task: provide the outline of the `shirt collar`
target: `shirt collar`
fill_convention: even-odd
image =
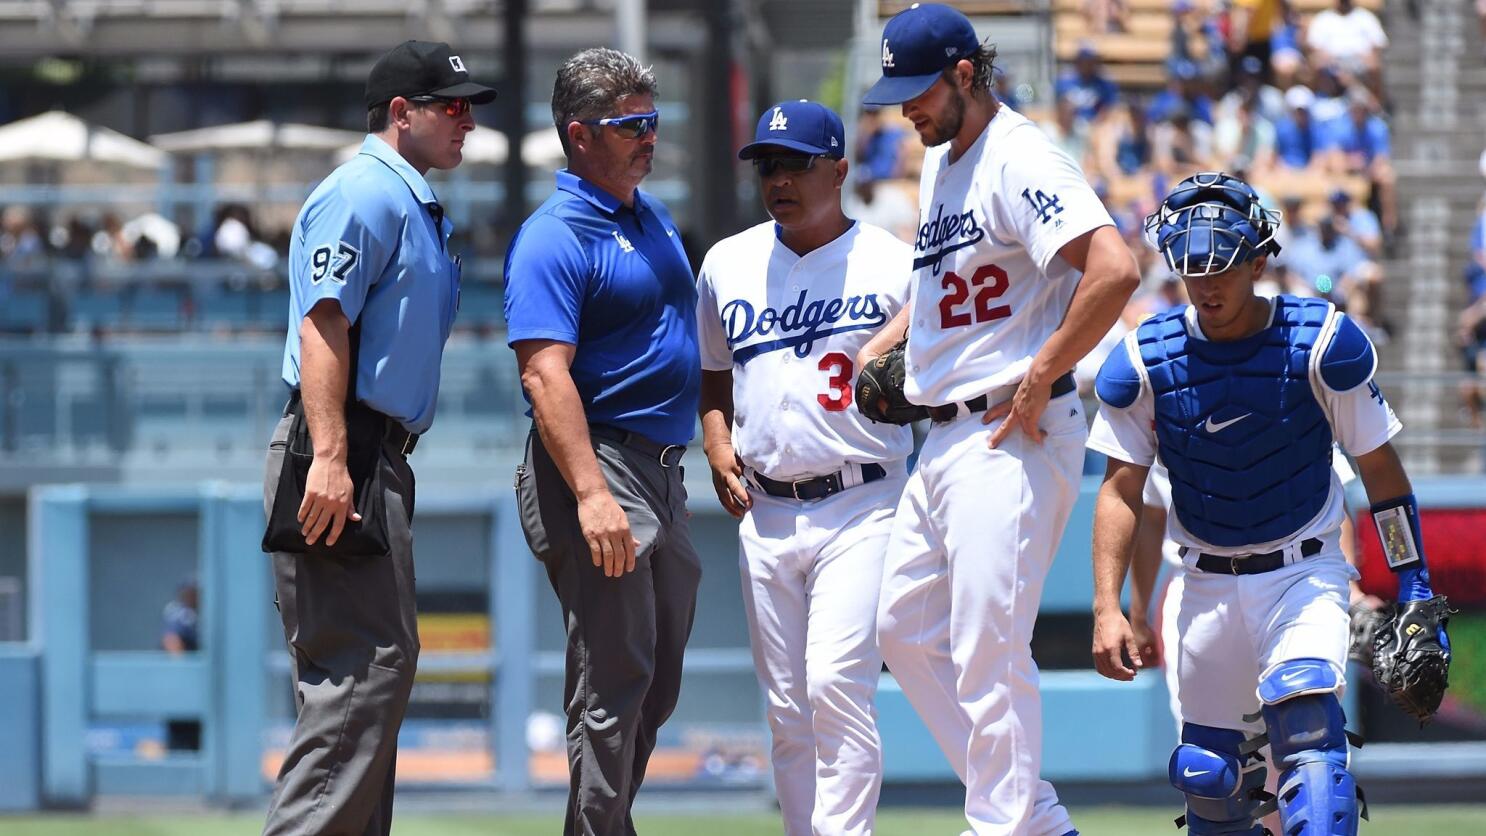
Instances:
[[[405,158],[379,137],[370,133],[364,140],[359,153],[371,156],[386,165],[402,178],[418,201],[423,204],[436,204],[437,200],[429,184]]]
[[[618,198],[587,180],[564,168],[556,171],[556,180],[557,188],[584,199],[596,208],[612,216],[626,207]],[[644,204],[643,194],[637,189],[635,193],[635,199],[633,211],[638,212]]]

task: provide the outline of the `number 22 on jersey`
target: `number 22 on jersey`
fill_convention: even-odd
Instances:
[[[1003,269],[993,264],[986,264],[977,268],[968,281],[953,271],[947,273],[940,282],[946,292],[939,302],[940,326],[942,330],[998,320],[1011,316],[1011,309],[1009,305],[992,306],[992,301],[1003,295],[1010,288],[1009,276]],[[968,300],[972,302],[968,309],[962,308]],[[971,288],[975,289],[973,301],[971,297]]]

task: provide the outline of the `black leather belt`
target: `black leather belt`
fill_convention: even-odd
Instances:
[[[959,414],[958,405],[953,403],[943,405],[928,407],[929,417],[933,422],[942,423],[954,420]],[[1051,397],[1059,397],[1075,390],[1076,385],[1073,373],[1069,371],[1054,381],[1051,388]],[[970,414],[983,412],[992,406],[987,395],[983,394],[964,402],[964,405]]]
[[[405,458],[415,450],[420,435],[409,431],[396,420],[359,402],[358,408],[382,421],[382,434],[384,441]],[[297,389],[293,389],[283,414],[289,415],[299,408],[301,403],[301,392]]]
[[[1285,549],[1265,553],[1233,556],[1223,556],[1206,553],[1199,554],[1195,567],[1201,572],[1234,575],[1245,575],[1265,573],[1285,567]],[[1322,550],[1323,544],[1319,538],[1309,538],[1300,543],[1301,558],[1308,558],[1317,554]]]
[[[656,459],[665,468],[673,467],[680,462],[686,450],[686,445],[662,444],[637,433],[631,432],[620,428],[602,424],[589,424],[590,436],[611,440]]]
[[[771,479],[760,473],[754,472],[753,479],[765,492],[773,496],[807,501],[821,499],[840,492],[846,488],[840,471],[828,475],[793,481],[782,481]],[[860,464],[863,485],[885,478],[886,470],[883,466],[874,463]]]

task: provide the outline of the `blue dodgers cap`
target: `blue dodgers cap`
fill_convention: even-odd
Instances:
[[[889,20],[885,27],[881,48],[882,77],[864,94],[863,103],[870,105],[894,105],[911,100],[927,91],[946,68],[971,55],[979,48],[980,42],[969,19],[958,10],[945,5],[930,3],[917,3]]]
[[[757,123],[754,141],[738,151],[738,159],[753,159],[772,146],[808,154],[825,156],[838,159],[843,157],[845,148],[844,127],[841,118],[829,108],[817,102],[803,99],[779,103],[767,109]]]

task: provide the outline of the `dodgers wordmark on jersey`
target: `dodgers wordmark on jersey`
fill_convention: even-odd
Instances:
[[[1002,104],[986,130],[960,158],[950,163],[948,143],[926,150],[919,193],[924,196],[914,254],[914,314],[910,326],[906,396],[915,403],[935,405],[967,400],[1023,378],[1036,352],[1062,321],[1081,273],[1057,256],[1060,249],[1078,236],[1114,222],[1076,164],[1026,118]]]
[[[698,277],[698,332],[704,370],[733,372],[734,410],[733,446],[745,465],[773,479],[786,480],[833,473],[847,464],[905,460],[913,448],[910,428],[869,422],[852,404],[857,351],[905,305],[912,250],[881,228],[858,222],[837,239],[800,257],[778,240],[774,222],[764,222],[716,244],[707,255]]]
[[[1403,428],[1376,385],[1370,381],[1338,393],[1313,372],[1313,389],[1319,396],[1337,444],[1353,457],[1375,450]],[[1152,465],[1158,451],[1152,386],[1143,382],[1138,396],[1128,407],[1117,408],[1103,402],[1092,427],[1088,447],[1117,459],[1139,465]],[[1197,552],[1224,555],[1242,555],[1280,550],[1292,542],[1333,534],[1346,513],[1341,479],[1332,468],[1329,494],[1320,511],[1294,532],[1267,542],[1225,547],[1205,542],[1186,529],[1176,513],[1168,514],[1167,538],[1188,549],[1188,559],[1194,559]],[[1242,426],[1250,415],[1246,413],[1214,421],[1215,415],[1208,415],[1195,432],[1213,435],[1251,430]],[[1128,352],[1134,369],[1144,374],[1136,332],[1132,332],[1116,350]],[[1190,339],[1206,340],[1199,326],[1194,310],[1188,305],[1183,316]],[[1336,331],[1332,329],[1313,351],[1323,355]],[[1332,317],[1345,316],[1334,311]],[[1271,318],[1276,307],[1271,303]]]

